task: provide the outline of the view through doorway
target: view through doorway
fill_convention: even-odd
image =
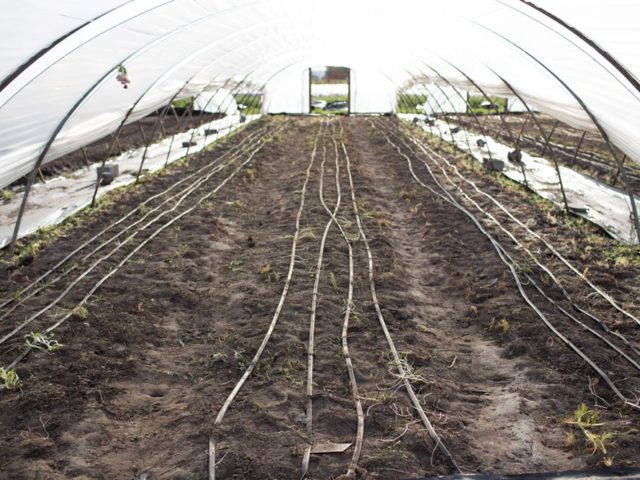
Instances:
[[[309,68],[309,97],[310,113],[319,114],[350,114],[350,69],[346,67],[332,66],[322,66]]]

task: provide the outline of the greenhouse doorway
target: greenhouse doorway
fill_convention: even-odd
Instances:
[[[351,74],[350,69],[346,67],[333,66],[309,67],[309,113],[316,114],[333,114],[350,115],[351,86],[350,82]]]

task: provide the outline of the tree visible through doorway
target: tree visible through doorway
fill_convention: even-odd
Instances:
[[[324,67],[313,67],[309,69],[309,79],[310,113],[323,114],[348,114],[350,110],[350,69],[346,67],[332,66]]]

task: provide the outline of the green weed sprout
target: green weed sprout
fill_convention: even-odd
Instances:
[[[64,345],[53,339],[53,334],[47,335],[49,334],[38,332],[31,332],[25,336],[25,345],[30,348],[33,348],[49,352],[53,352],[62,348]]]

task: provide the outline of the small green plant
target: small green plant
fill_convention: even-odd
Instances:
[[[312,228],[311,227],[307,227],[302,229],[301,228],[299,238],[300,240],[307,239],[307,238],[312,240],[316,239],[316,235],[314,233]]]
[[[279,282],[281,277],[281,273],[274,271],[270,264],[265,264],[260,268],[259,272],[262,277],[266,283],[272,283],[272,281]]]
[[[246,355],[245,355],[243,351],[239,351],[234,352],[234,359],[237,367],[239,371],[244,371],[248,368],[251,363],[251,359]]]
[[[509,332],[511,327],[509,322],[506,318],[502,318],[498,322],[494,316],[489,324],[489,330],[501,330],[503,334],[504,333],[508,333]]]
[[[250,182],[251,182],[255,181],[256,177],[257,169],[254,167],[248,167],[245,169],[246,177]]]
[[[640,265],[640,248],[636,246],[619,245],[613,248],[605,250],[603,253],[604,258],[609,261],[620,267],[636,266]]]
[[[25,336],[25,345],[30,348],[33,348],[49,352],[53,352],[62,348],[64,345],[59,343],[57,340],[53,339],[54,334],[49,334],[38,332],[31,332]]]
[[[329,276],[329,280],[332,288],[333,288],[334,292],[338,293],[339,291],[339,289],[336,277],[334,273],[332,271]]]
[[[82,305],[79,305],[73,309],[72,314],[82,320],[87,320],[89,314],[87,308]]]
[[[241,270],[245,263],[245,259],[235,259],[230,262],[229,267],[233,272],[235,272]]]
[[[0,193],[0,200],[4,201],[6,203],[10,202],[14,197],[14,192],[11,190],[1,190]]]
[[[533,273],[533,269],[532,269],[531,265],[524,263],[520,264],[517,264],[516,267],[519,272],[525,274],[529,274],[529,275]]]
[[[176,251],[174,255],[177,257],[181,257],[185,255],[188,252],[189,248],[188,244],[184,243],[186,244],[182,244]]]
[[[502,329],[503,333],[507,333],[510,329],[510,325],[507,319],[506,318],[502,318],[499,322],[498,324],[501,329]]]
[[[593,430],[607,426],[603,423],[599,422],[597,411],[590,409],[586,404],[581,403],[574,413],[573,417],[569,420],[564,421],[566,424],[578,427],[584,435],[587,442],[592,447],[592,455],[599,451],[606,456],[607,453],[607,444],[613,439],[616,434],[615,432],[605,430],[597,433]],[[571,438],[568,434],[567,438]]]
[[[0,390],[13,390],[18,388],[21,384],[19,377],[14,369],[7,370],[0,366]]]

